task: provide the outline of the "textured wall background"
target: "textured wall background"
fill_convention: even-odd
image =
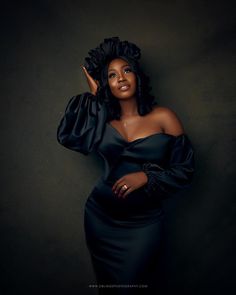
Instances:
[[[153,90],[160,104],[172,108],[179,115],[196,150],[196,174],[193,186],[178,199],[166,202],[168,235],[165,262],[167,274],[165,295],[180,293],[188,295],[216,294],[236,295],[234,280],[235,276],[235,182],[234,178],[235,156],[235,65],[235,11],[232,1],[171,1],[165,0],[133,1],[48,1],[3,1],[1,23],[1,164],[1,178],[2,182],[0,226],[1,232],[1,276],[0,293],[5,295],[12,294],[96,294],[96,290],[88,287],[95,279],[85,242],[83,228],[83,207],[87,197],[102,170],[102,161],[94,155],[85,156],[61,147],[56,140],[56,130],[69,98],[74,95],[88,90],[80,65],[90,49],[98,45],[105,37],[118,36],[123,40],[130,40],[142,48],[142,65],[150,76]]]

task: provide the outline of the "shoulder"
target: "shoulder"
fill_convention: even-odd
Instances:
[[[163,106],[154,106],[154,107],[151,113],[153,114],[151,115],[158,117],[156,116],[160,117],[159,116],[167,118],[177,118],[177,115],[175,111],[174,111],[170,108]]]
[[[163,106],[155,106],[152,111],[151,114],[153,119],[160,125],[164,132],[172,135],[177,136],[185,132],[184,129],[183,125],[179,117],[175,111],[170,108]]]

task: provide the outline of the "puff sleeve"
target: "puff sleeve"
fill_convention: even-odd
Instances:
[[[61,120],[57,129],[57,139],[59,143],[65,147],[70,149],[81,153],[87,155],[94,150],[101,139],[106,119],[106,109],[104,104],[98,97],[94,95],[89,92],[87,92],[71,97],[65,110],[64,115]]]
[[[142,165],[142,169],[146,174],[148,178],[148,181],[144,187],[145,192],[150,196],[155,195],[159,195],[163,198],[167,198],[174,195],[177,192],[190,186],[193,178],[195,166],[194,154],[194,150],[190,140],[186,134],[181,134],[181,135],[173,137],[173,141],[171,147],[170,157],[168,163],[167,168],[163,168],[155,163],[146,162]]]

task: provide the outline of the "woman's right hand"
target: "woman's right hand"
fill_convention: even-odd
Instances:
[[[91,75],[90,75],[85,67],[86,66],[81,65],[83,71],[86,77],[90,90],[90,92],[94,95],[96,95],[98,87],[99,87],[99,82],[91,77]]]

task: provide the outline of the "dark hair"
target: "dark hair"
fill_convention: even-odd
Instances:
[[[85,66],[91,76],[95,79],[99,81],[99,85],[97,93],[98,98],[106,103],[108,111],[108,121],[115,119],[119,120],[121,115],[121,108],[118,99],[112,95],[108,82],[108,68],[109,64],[113,59],[117,58],[121,58],[127,61],[130,66],[132,71],[136,74],[137,84],[136,92],[138,113],[142,116],[150,112],[157,103],[154,97],[150,93],[151,89],[152,89],[149,85],[150,78],[146,76],[140,67],[138,60],[139,60],[141,56],[140,49],[134,44],[130,42],[126,41],[120,41],[118,37],[109,38],[103,40],[105,41],[98,47],[89,51],[90,57],[85,57]]]

